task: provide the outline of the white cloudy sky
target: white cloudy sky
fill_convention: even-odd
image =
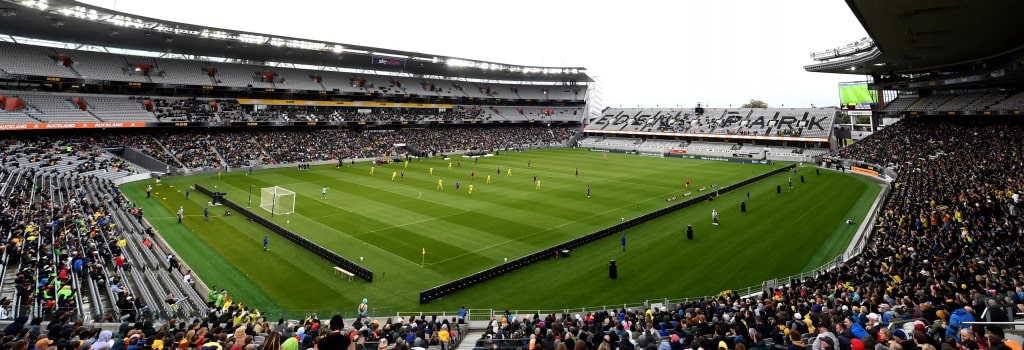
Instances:
[[[412,0],[356,1],[128,0],[89,0],[85,2],[149,17],[224,28],[522,65],[587,67],[589,74],[600,79],[605,106],[692,106],[698,102],[717,107],[737,106],[755,97],[774,106],[798,107],[838,105],[837,82],[863,80],[864,76],[806,73],[801,66],[811,63],[808,53],[847,44],[867,35],[843,0],[699,0],[660,0],[608,1],[554,0],[486,1],[474,0],[432,1]]]

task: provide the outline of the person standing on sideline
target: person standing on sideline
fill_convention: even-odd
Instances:
[[[147,185],[146,190],[146,198],[150,198],[151,197],[152,187],[151,185]]]
[[[189,200],[190,194],[190,189],[187,188],[185,192],[185,199],[188,200]]]
[[[177,217],[178,223],[182,223],[183,211],[183,206],[180,206],[177,212]]]
[[[626,252],[626,235],[624,231],[621,236],[621,243],[623,253],[625,250]]]
[[[327,197],[327,186],[323,186],[322,189],[321,195],[321,199],[326,199]]]
[[[750,191],[747,191],[746,193],[746,197],[749,202],[751,196]]]
[[[263,239],[263,251],[267,251],[270,249],[268,248],[269,242],[269,236],[267,235],[265,235]]]
[[[716,209],[713,209],[712,213],[713,225],[719,225],[719,222],[718,213]]]
[[[692,240],[693,238],[693,230],[692,225],[688,225],[687,227],[686,234],[688,240]]]
[[[208,205],[205,209],[204,207],[204,221],[209,221],[209,209]]]

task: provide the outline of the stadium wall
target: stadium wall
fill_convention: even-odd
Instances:
[[[289,240],[343,269],[368,282],[373,282],[373,272],[343,257],[286,229],[227,199],[223,199],[223,203],[228,207]],[[195,184],[195,189],[208,196],[213,197],[213,192],[199,184]]]
[[[727,193],[731,191],[780,173],[786,172],[796,167],[796,163],[791,165],[773,170],[729,186],[723,186],[714,191],[686,200],[656,211],[602,230],[541,250],[520,258],[424,291],[420,292],[420,304],[425,304],[503,275],[512,272],[556,255],[563,251],[570,250],[615,234],[643,223],[712,198],[723,193]]]

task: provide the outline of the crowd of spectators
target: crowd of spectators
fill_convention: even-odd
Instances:
[[[1024,233],[1019,193],[1024,191],[1024,138],[1024,124],[1015,120],[907,119],[841,151],[836,155],[893,166],[899,174],[874,226],[868,247],[858,256],[838,268],[748,297],[725,292],[716,298],[641,310],[612,310],[575,314],[494,316],[481,343],[484,348],[551,350],[593,350],[768,349],[779,346],[793,350],[912,350],[962,350],[1019,348],[1019,344],[1005,344],[1002,328],[964,324],[980,318],[983,310],[995,321],[1006,321],[1024,309],[1024,276],[1021,238]],[[184,344],[183,348],[248,346],[256,334],[268,334],[260,346],[264,349],[310,348],[332,336],[334,330],[348,335],[346,343],[375,341],[399,349],[428,346],[454,323],[423,319],[373,321],[360,319],[347,328],[339,318],[324,326],[313,316],[300,325],[269,324],[259,317],[242,317],[244,309],[218,311],[211,307],[211,315],[190,325],[172,320],[157,328],[147,324],[123,325],[114,345],[152,349],[155,344]],[[210,148],[241,138],[253,139],[267,150],[283,145],[306,144],[309,158],[344,155],[338,148],[320,149],[318,144],[354,144],[367,153],[392,152],[394,142],[417,142],[425,149],[470,149],[556,142],[572,132],[564,128],[420,128],[378,132],[325,130],[206,136],[193,133],[159,135],[157,139],[207,139]],[[29,225],[73,216],[40,213],[42,220],[24,220],[23,209],[29,203],[8,198],[4,203],[3,222],[18,227],[20,242],[27,242]],[[65,328],[49,327],[57,340],[95,342],[103,333],[58,322]],[[23,179],[12,193],[46,192],[47,188]],[[35,269],[59,271],[68,257],[50,253],[55,257]],[[70,232],[64,235],[49,235],[55,240],[87,236]],[[83,214],[103,210],[78,202]],[[77,202],[71,201],[52,213],[67,213]],[[25,249],[25,244],[7,244],[7,250]],[[44,274],[29,270],[35,284]],[[299,154],[304,149],[294,148],[281,153]],[[21,253],[21,259],[46,255]],[[41,232],[58,230],[40,225]],[[10,336],[4,342],[23,341]],[[24,319],[20,326],[32,329]],[[177,141],[160,141],[179,146]],[[46,240],[41,234],[34,241]]]
[[[152,100],[157,117],[160,121],[171,122],[175,121],[188,122],[246,121],[239,104],[233,100],[220,99],[216,100],[201,100],[196,98],[176,99],[165,99],[161,98]]]
[[[573,134],[572,129],[561,127],[531,126],[490,126],[486,127],[455,127],[353,130],[343,129],[240,130],[216,132],[180,130],[150,133],[120,133],[99,137],[99,143],[106,146],[121,145],[134,148],[173,167],[182,166],[198,170],[233,168],[288,163],[352,159],[381,158],[393,159],[403,157],[413,148],[424,154],[437,154],[458,151],[487,151],[563,145]]]
[[[248,112],[248,118],[253,121],[330,121],[353,122],[357,121],[368,122],[405,122],[438,121],[453,122],[457,121],[478,120],[484,115],[483,109],[476,107],[458,106],[445,110],[426,108],[378,108],[350,107],[308,106],[281,106],[271,105],[256,111]]]
[[[7,269],[14,272],[14,295],[4,297],[0,305],[0,314],[9,315],[16,307],[20,316],[14,323],[39,327],[44,318],[51,321],[51,325],[67,322],[79,313],[80,289],[89,280],[101,285],[110,284],[113,291],[120,283],[106,267],[118,260],[124,261],[122,246],[124,232],[119,230],[112,215],[126,201],[109,181],[90,176],[46,172],[35,168],[0,168],[0,226],[3,230],[2,248]],[[112,295],[118,305],[128,303],[126,313],[134,312],[133,294],[124,288],[118,288]],[[89,187],[111,190],[109,195],[89,194]],[[117,311],[111,310],[105,319],[116,319]],[[7,332],[6,336],[22,336],[24,334]],[[26,315],[40,315],[30,322]],[[51,335],[62,334],[50,328]],[[34,337],[39,335],[39,329],[35,329]]]

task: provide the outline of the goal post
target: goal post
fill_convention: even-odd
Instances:
[[[261,189],[260,204],[260,208],[269,212],[273,215],[285,215],[293,213],[295,209],[295,192],[291,191],[279,186],[274,186],[272,187],[265,187]]]

